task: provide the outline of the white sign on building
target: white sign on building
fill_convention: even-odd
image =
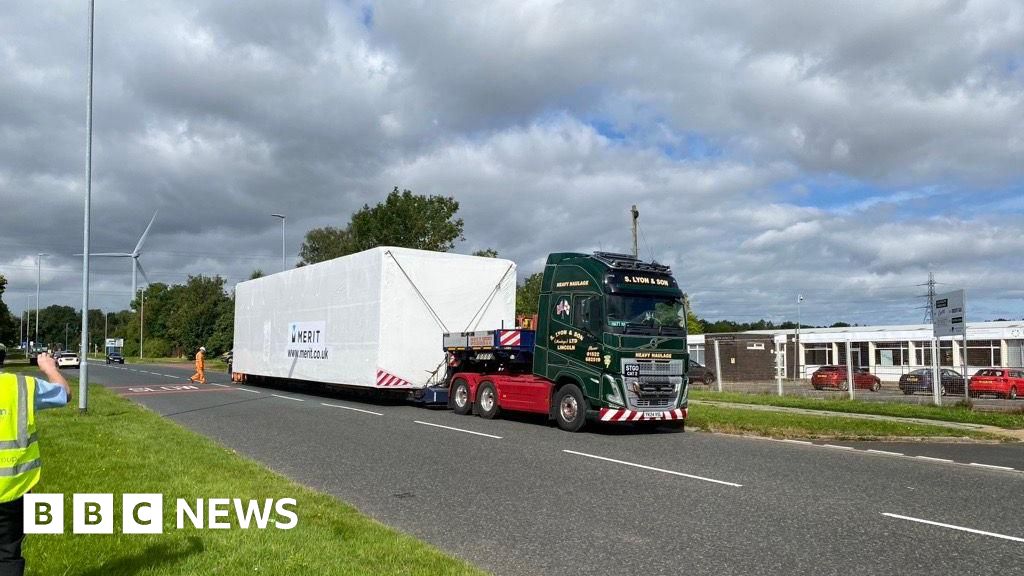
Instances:
[[[934,337],[957,336],[965,335],[966,324],[965,293],[963,289],[941,294],[936,294],[932,309]]]

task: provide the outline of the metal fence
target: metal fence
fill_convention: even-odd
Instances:
[[[937,379],[933,376],[937,367],[908,366],[877,366],[869,368],[853,365],[848,342],[839,373],[832,371],[833,377],[828,380],[814,378],[814,373],[823,367],[802,365],[793,378],[794,366],[786,363],[784,347],[780,344],[764,352],[775,356],[773,376],[744,377],[735,375],[738,370],[722,370],[725,363],[735,363],[736,359],[723,351],[723,347],[718,340],[710,342],[707,351],[708,367],[715,377],[708,377],[705,382],[696,381],[691,383],[691,390],[702,390],[715,392],[813,397],[818,398],[952,405],[968,400],[972,403],[999,409],[1024,409],[1024,401],[1003,399],[992,395],[979,396],[970,390],[969,377],[963,378],[961,367],[943,366],[937,368],[942,375]],[[899,386],[900,379],[924,368],[932,374],[931,381],[942,381],[946,386],[946,394],[942,396],[942,386],[937,391],[929,384]],[[956,372],[960,380],[948,381],[946,375],[950,371]]]

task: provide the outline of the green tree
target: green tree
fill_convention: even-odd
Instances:
[[[226,324],[232,323],[223,319],[226,314],[233,314],[233,304],[224,290],[225,280],[220,277],[190,276],[185,285],[174,287],[179,290],[174,299],[175,306],[167,315],[168,336],[173,345],[185,355],[190,355],[201,346],[206,346],[211,356],[222,353],[229,347],[231,338],[222,332]]]
[[[526,278],[522,284],[517,288],[516,299],[516,312],[517,316],[530,315],[538,314],[538,306],[543,278],[543,272],[538,272]]]
[[[300,251],[300,265],[310,264],[381,246],[393,246],[444,252],[452,249],[456,240],[463,240],[464,220],[455,217],[460,204],[452,197],[415,195],[409,190],[399,191],[397,185],[383,202],[371,207],[367,204],[353,215],[345,228],[328,227],[309,230]]]
[[[498,257],[498,251],[492,248],[485,248],[487,249],[478,250],[472,253],[473,256],[485,257],[496,258]]]
[[[329,227],[315,229],[308,231],[299,253],[300,259],[299,266],[325,261],[347,255],[358,251],[355,247],[351,232],[346,228]]]
[[[7,305],[3,301],[2,297],[7,285],[7,279],[2,275],[0,275],[0,343],[14,343],[19,339],[17,321],[10,311]]]
[[[249,280],[252,280],[264,277],[265,275],[262,269],[256,269],[249,275]]]

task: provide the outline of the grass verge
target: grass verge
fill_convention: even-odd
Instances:
[[[689,394],[690,399],[788,407],[839,412],[928,419],[953,422],[988,425],[1011,429],[1024,429],[1024,409],[1017,412],[990,412],[976,411],[966,406],[939,406],[893,402],[882,402],[841,399],[826,399],[764,394],[750,394],[696,390],[691,390]]]
[[[708,405],[695,405],[690,408],[688,425],[708,431],[738,434],[753,434],[776,438],[822,438],[852,440],[876,440],[906,437],[916,438],[935,437],[960,437],[983,440],[1003,440],[997,436],[971,430],[957,430],[946,427],[921,424],[908,424],[899,422],[816,415],[807,415]]]
[[[301,486],[98,386],[90,387],[90,411],[85,416],[70,408],[40,412],[39,425],[44,465],[38,493],[65,493],[65,535],[29,535],[24,550],[30,575],[129,575],[342,574],[481,574],[476,569],[425,544],[374,521],[333,498]],[[213,497],[256,499],[291,497],[297,500],[298,525],[292,530],[248,529],[208,530],[175,528],[175,502],[179,498],[194,500]],[[116,511],[114,535],[71,535],[71,493],[82,493],[113,493]],[[164,535],[125,535],[120,532],[120,498],[123,493],[164,493]]]

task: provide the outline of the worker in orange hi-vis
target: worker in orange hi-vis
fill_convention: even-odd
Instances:
[[[195,363],[196,373],[188,379],[191,382],[198,382],[205,385],[207,382],[205,376],[205,359],[206,347],[200,347],[198,352],[195,357]]]

